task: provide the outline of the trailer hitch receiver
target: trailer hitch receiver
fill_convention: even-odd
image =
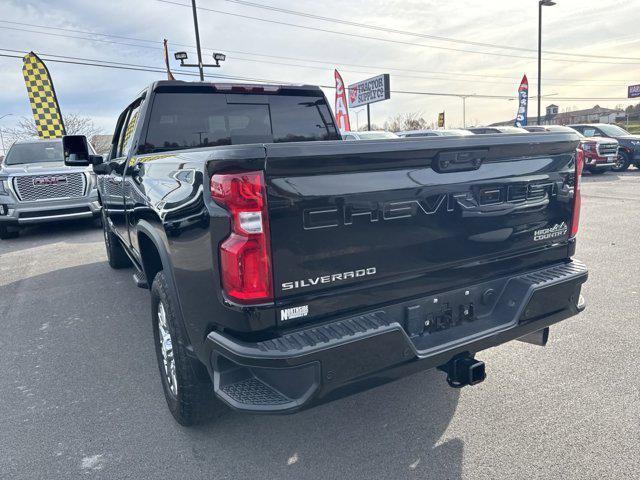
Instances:
[[[447,364],[437,367],[447,374],[447,383],[454,388],[461,388],[468,385],[474,385],[483,382],[486,377],[485,366],[484,362],[477,360],[472,356],[468,354],[464,354],[452,358]]]

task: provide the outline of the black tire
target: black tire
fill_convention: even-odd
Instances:
[[[109,265],[114,269],[122,269],[131,266],[131,262],[118,238],[110,229],[103,209],[102,214],[102,225],[107,256]]]
[[[631,162],[630,163],[630,158],[628,153],[620,151],[616,161],[611,170],[617,172],[622,172],[626,171],[629,167]]]
[[[0,224],[0,239],[4,240],[6,239],[17,238],[19,235],[19,231],[16,227],[16,229],[12,229],[6,225]]]
[[[205,367],[199,361],[188,355],[186,346],[188,342],[186,335],[176,316],[177,309],[172,299],[164,273],[160,271],[154,279],[151,290],[153,327],[156,356],[164,394],[168,407],[176,421],[182,425],[189,426],[201,423],[212,416],[221,406],[220,402],[216,399],[211,382]],[[165,355],[162,348],[167,346],[167,334],[169,338],[169,349],[165,348],[167,358],[171,358],[165,368]],[[165,342],[161,342],[161,327],[164,331]],[[164,323],[161,319],[161,307],[164,313]]]

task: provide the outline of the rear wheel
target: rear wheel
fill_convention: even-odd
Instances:
[[[205,368],[199,361],[188,355],[186,346],[188,342],[186,335],[176,317],[176,308],[169,293],[169,288],[164,274],[161,270],[156,276],[151,287],[153,330],[154,334],[156,355],[165,398],[170,411],[178,423],[188,426],[200,423],[208,417],[220,407],[220,403],[216,400],[212,385]]]
[[[0,239],[8,239],[15,238],[19,236],[19,230],[16,228],[12,229],[12,228],[7,226],[7,225],[0,224]]]
[[[619,152],[616,160],[612,168],[613,171],[620,172],[626,171],[629,168],[630,162],[629,154],[625,152]]]
[[[102,212],[102,225],[104,238],[108,261],[109,265],[114,269],[122,269],[130,266],[131,262],[119,240],[109,227],[104,210]]]

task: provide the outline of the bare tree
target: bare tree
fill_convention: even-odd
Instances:
[[[434,125],[426,121],[419,112],[414,112],[412,113],[407,113],[399,114],[385,121],[384,126],[384,130],[395,132],[406,130],[418,130],[430,128]]]
[[[371,126],[371,131],[377,131],[382,129],[384,127],[381,127],[378,125],[374,123],[372,123]],[[367,125],[365,124],[366,125],[361,125],[358,129],[358,131],[367,131],[369,130]]]
[[[111,148],[112,135],[95,135],[88,139],[98,155],[107,156]]]
[[[96,126],[92,118],[72,113],[63,116],[66,133],[70,135],[85,135],[88,139],[101,133],[103,130]],[[3,134],[8,140],[8,146],[19,140],[38,137],[38,133],[36,127],[33,117],[21,117],[16,126],[11,128],[7,128],[3,129]]]

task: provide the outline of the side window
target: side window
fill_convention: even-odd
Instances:
[[[116,123],[116,128],[114,132],[111,140],[111,144],[108,155],[108,160],[114,159],[118,157],[119,146],[122,135],[123,128],[126,123],[127,113],[128,115],[128,109],[120,114]]]
[[[126,122],[123,125],[118,141],[118,148],[117,157],[123,157],[129,155],[134,138],[134,134],[139,117],[141,101],[134,106],[129,111]]]

